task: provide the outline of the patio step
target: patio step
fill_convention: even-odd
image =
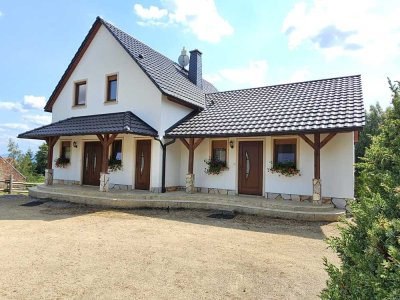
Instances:
[[[276,218],[291,219],[313,221],[337,221],[341,216],[345,215],[345,211],[337,209],[332,205],[315,205],[308,203],[285,200],[280,201],[268,199],[261,197],[236,196],[201,194],[187,194],[183,192],[174,192],[162,194],[156,194],[144,191],[145,192],[127,191],[123,192],[119,191],[115,192],[103,193],[91,188],[49,186],[39,186],[28,189],[31,197],[42,199],[48,199],[72,202],[81,204],[122,208],[176,208],[199,209],[225,210],[239,213],[261,215]]]

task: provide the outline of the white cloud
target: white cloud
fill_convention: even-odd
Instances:
[[[0,128],[1,127],[9,129],[15,129],[28,130],[29,128],[29,126],[23,123],[7,123],[3,124],[0,124]]]
[[[134,6],[134,10],[137,15],[142,19],[144,20],[155,19],[160,19],[168,15],[168,10],[166,9],[161,9],[155,6],[150,6],[149,8],[145,8],[140,4],[135,4]]]
[[[253,60],[248,63],[248,66],[244,67],[223,69],[219,71],[215,74],[209,74],[204,76],[205,79],[215,84],[216,83],[222,81],[222,80],[231,82],[233,84],[238,88],[238,84],[241,87],[256,87],[263,86],[267,84],[266,74],[268,67],[268,63],[264,60]]]
[[[0,13],[0,17],[4,15],[3,14],[1,10]]]
[[[309,5],[304,2],[296,4],[286,17],[281,30],[289,36],[289,49],[294,49],[303,44],[311,43],[316,49],[321,50],[329,58],[346,55],[358,58],[367,63],[378,64],[390,59],[399,54],[400,24],[398,20],[400,8],[396,0],[385,1],[371,0],[315,0]]]
[[[24,105],[30,108],[39,109],[39,110],[43,109],[46,103],[46,98],[43,96],[37,96],[29,95],[25,95],[24,98]]]
[[[50,124],[52,119],[51,115],[25,115],[24,114],[23,119],[37,125],[45,125]]]
[[[310,72],[308,68],[303,68],[301,69],[296,71],[290,76],[288,81],[286,81],[290,83],[295,82],[300,82],[308,80],[310,75]]]
[[[5,102],[0,102],[0,110],[9,110],[19,112],[27,112],[27,110],[23,108],[23,106],[18,102],[11,102],[3,101]]]
[[[185,31],[191,32],[196,35],[199,40],[215,43],[219,42],[222,37],[232,35],[234,31],[233,27],[223,18],[218,13],[214,0],[167,0],[163,2],[171,9],[162,8],[162,9],[155,6],[151,6],[147,9],[139,4],[135,4],[135,13],[142,19],[137,23],[142,26],[147,25],[157,26],[178,25],[183,27]]]

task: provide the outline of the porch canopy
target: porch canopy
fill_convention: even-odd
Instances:
[[[193,161],[194,151],[204,138],[221,137],[239,137],[289,135],[298,135],[314,149],[314,179],[320,185],[320,151],[337,133],[362,130],[365,122],[365,118],[360,75],[350,76],[254,88],[206,94],[206,108],[202,111],[193,113],[168,129],[164,136],[168,138],[179,138],[189,151],[188,173],[193,174]],[[305,134],[313,134],[314,140],[309,139]],[[321,141],[321,134],[330,134]]]
[[[60,136],[71,136],[96,135],[102,144],[103,148],[102,171],[107,173],[108,167],[108,147],[114,140],[118,134],[132,134],[155,137],[159,135],[155,129],[131,112],[127,111],[123,112],[73,117],[69,118],[47,125],[19,134],[17,138],[38,139],[46,140],[49,147],[48,156],[48,169],[52,169],[52,160],[53,148],[55,144]]]

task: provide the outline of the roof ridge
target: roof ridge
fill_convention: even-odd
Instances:
[[[219,94],[231,92],[242,91],[255,89],[259,89],[272,87],[279,86],[292,85],[304,83],[309,83],[314,82],[325,81],[343,78],[357,77],[361,77],[361,74],[356,74],[358,75],[351,75],[334,77],[321,79],[309,80],[295,82],[278,84],[269,85],[256,87],[247,88],[241,89],[237,89],[222,91],[205,94],[207,98],[207,95]]]

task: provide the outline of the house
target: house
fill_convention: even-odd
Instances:
[[[13,179],[13,181],[18,182],[24,182],[26,181],[26,177],[22,174],[14,167],[12,163],[13,161],[11,158],[5,157],[0,156],[0,190],[5,188],[6,186],[5,181],[10,179],[10,175],[12,175]]]
[[[197,50],[190,51],[190,59],[182,52],[181,65],[169,59],[101,18],[97,18],[45,106],[45,111],[52,113],[52,123],[18,135],[22,138],[47,140],[49,153],[45,184],[95,185],[105,192],[114,189],[142,189],[157,193],[180,189],[192,192],[258,195],[271,198],[313,201],[317,203],[354,197],[354,137],[364,125],[364,112],[360,76],[350,76],[230,91],[220,92],[210,83],[202,78],[202,53]],[[189,69],[183,67],[189,59]]]

